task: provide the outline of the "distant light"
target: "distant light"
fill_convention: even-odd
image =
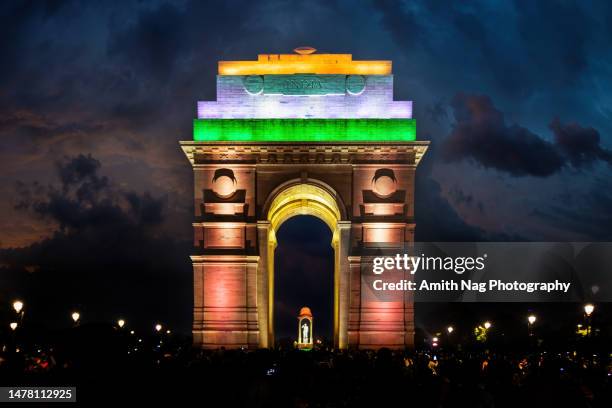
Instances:
[[[438,337],[433,337],[432,341],[435,343],[438,342],[439,338],[438,340]]]
[[[17,300],[13,302],[13,307],[16,312],[16,313],[20,313],[23,308],[24,305],[22,301],[18,300]]]
[[[484,322],[484,328],[488,330],[489,329],[493,326],[492,325],[489,321],[485,321],[487,322]]]
[[[582,324],[577,324],[577,328],[579,329],[582,328]]]
[[[80,313],[76,312],[73,312],[71,316],[73,320],[75,323],[79,321],[80,317]]]
[[[537,319],[535,315],[531,314],[533,315],[529,315],[527,319],[528,319],[529,324],[534,324]]]
[[[135,334],[135,332],[136,331],[132,330],[130,332],[131,335]]]
[[[589,303],[584,306],[584,310],[586,315],[589,316],[593,313],[595,306],[593,304]]]
[[[162,325],[160,324],[156,324],[155,327],[155,331],[160,332],[162,329]]]
[[[166,333],[167,334],[171,334],[171,330],[167,330]]]
[[[447,327],[447,331],[450,335],[454,330],[453,326],[449,326]]]
[[[123,328],[125,324],[125,320],[121,319],[120,318],[117,322],[118,326],[121,328]]]
[[[18,325],[19,324],[15,322],[11,322],[9,326],[10,326],[11,330],[15,331],[17,329]]]
[[[436,342],[432,343],[433,348],[434,347],[437,347],[439,345],[437,344],[439,343]]]

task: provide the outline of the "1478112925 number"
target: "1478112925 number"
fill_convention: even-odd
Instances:
[[[48,400],[60,400],[68,402],[76,401],[76,387],[0,387],[0,402],[7,402],[19,400],[31,401]]]

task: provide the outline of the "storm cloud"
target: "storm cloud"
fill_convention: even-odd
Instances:
[[[557,117],[550,123],[549,127],[552,131],[554,135],[556,145],[569,161],[571,165],[577,168],[590,165],[599,160],[612,164],[612,151],[604,148],[600,145],[600,135],[598,131],[591,127],[583,127],[576,123],[570,123],[562,124]]]
[[[610,163],[611,152],[601,147],[599,134],[594,128],[584,128],[576,124],[563,124],[557,119],[553,120],[549,127],[554,133],[554,142],[546,141],[528,129],[516,124],[507,124],[502,113],[494,105],[490,97],[483,95],[470,95],[459,92],[451,101],[455,121],[452,125],[452,131],[444,142],[442,149],[442,158],[448,162],[469,159],[483,167],[495,169],[517,177],[524,176],[547,177],[567,166],[578,168],[591,164],[599,159]]]
[[[181,242],[159,232],[158,227],[165,218],[166,198],[123,189],[101,173],[101,163],[89,154],[67,158],[56,164],[57,183],[47,186],[19,183],[18,188],[22,200],[18,205],[20,211],[28,211],[58,226],[56,232],[50,237],[24,248],[0,250],[0,295],[21,296],[36,306],[46,305],[37,310],[34,320],[56,322],[75,306],[92,320],[110,320],[130,309],[132,318],[145,322],[155,314],[162,320],[179,311],[178,315],[188,316],[184,303],[175,300],[191,297],[191,276],[188,256],[191,242]]]

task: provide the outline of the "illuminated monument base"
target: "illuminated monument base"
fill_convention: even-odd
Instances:
[[[362,258],[376,247],[401,248],[414,239],[414,184],[416,168],[429,143],[416,141],[411,102],[393,101],[389,61],[352,61],[347,54],[282,55],[260,55],[257,62],[220,63],[220,74],[217,78],[217,102],[200,103],[192,141],[181,142],[181,147],[192,165],[194,173],[194,253],[192,257],[194,276],[193,344],[203,348],[274,347],[274,255],[277,231],[284,221],[296,215],[312,215],[324,221],[330,228],[335,256],[334,281],[334,344],[336,348],[412,348],[414,341],[414,310],[412,300],[407,297],[385,302],[371,297],[361,275]],[[368,70],[369,74],[355,75],[357,70]]]

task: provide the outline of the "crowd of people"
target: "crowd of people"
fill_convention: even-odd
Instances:
[[[104,332],[82,333],[76,332],[52,347],[32,347],[22,350],[6,349],[0,355],[0,385],[50,385],[77,386],[77,401],[169,401],[186,400],[200,402],[202,406],[287,407],[545,407],[612,407],[612,355],[607,353],[578,351],[552,352],[537,350],[526,352],[497,352],[485,349],[470,351],[424,349],[420,351],[364,350],[335,351],[324,347],[310,351],[300,351],[289,348],[272,350],[197,350],[190,347],[188,340],[165,335],[142,339],[128,333]]]

